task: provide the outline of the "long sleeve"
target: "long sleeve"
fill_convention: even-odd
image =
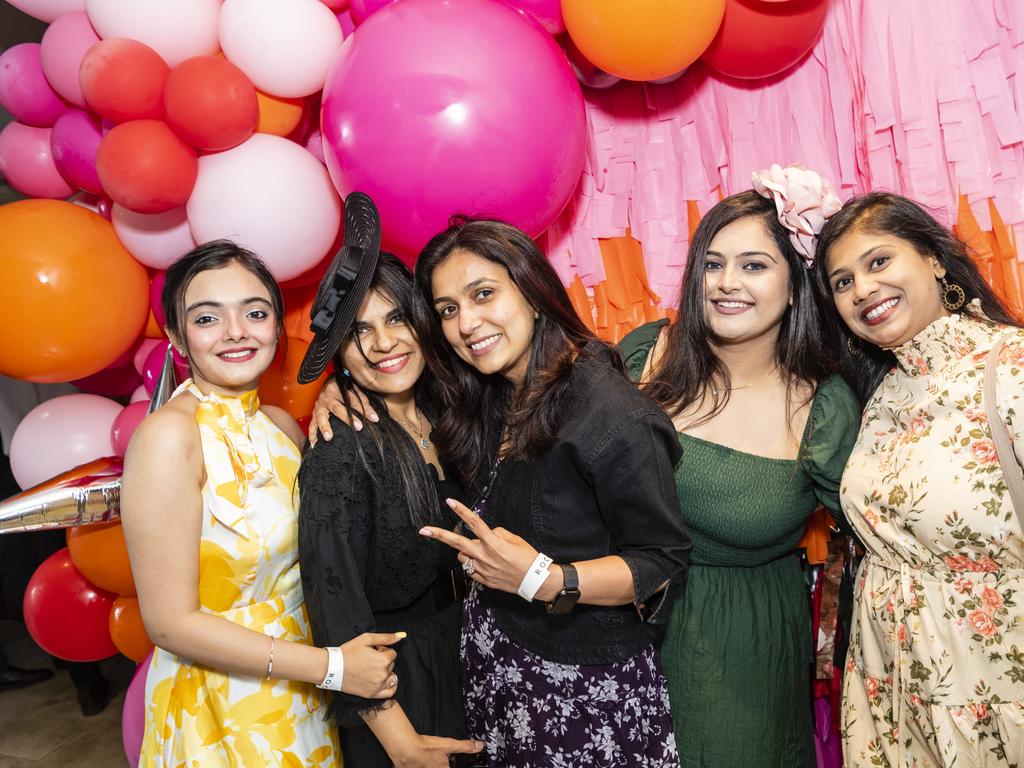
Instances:
[[[351,432],[339,424],[332,424],[336,437],[330,442],[320,441],[304,459],[300,471],[299,557],[304,594],[314,641],[319,646],[338,646],[365,632],[375,631],[375,620],[365,591],[374,527],[374,486],[357,455]],[[341,693],[333,693],[329,713],[341,726],[360,723],[359,713],[380,706],[381,700],[364,699]]]

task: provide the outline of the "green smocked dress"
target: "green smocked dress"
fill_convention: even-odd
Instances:
[[[808,594],[794,550],[818,502],[836,512],[841,474],[859,429],[860,412],[851,389],[837,376],[818,386],[797,460],[766,458],[679,433],[684,454],[675,471],[683,518],[693,542],[688,580],[673,610],[662,647],[663,667],[668,678],[675,734],[683,768],[812,768],[816,765],[811,708],[812,641]],[[638,379],[664,321],[643,326],[625,338],[619,346],[632,377]]]

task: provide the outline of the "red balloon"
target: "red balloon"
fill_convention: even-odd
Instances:
[[[98,661],[114,655],[118,652],[111,638],[107,622],[116,595],[96,587],[86,580],[73,564],[68,549],[64,547],[44,561],[31,577],[25,593],[23,607],[26,626],[34,641],[44,650],[54,656],[70,661]]]
[[[104,189],[113,201],[125,208],[140,213],[162,213],[185,204],[191,193],[197,177],[198,165],[195,151],[179,138],[164,122],[157,120],[134,120],[114,127],[102,140],[97,153],[97,171]]]
[[[223,58],[211,56],[199,56],[185,60],[174,68],[168,77],[163,97],[168,123],[179,136],[197,148],[207,151],[222,151],[240,144],[256,130],[259,114],[256,89],[237,66]]]
[[[725,75],[737,78],[750,79],[767,77],[780,73],[800,61],[816,42],[824,23],[828,6],[827,0],[790,0],[786,2],[765,2],[761,0],[726,0],[725,16],[716,36],[701,58],[708,66]]]
[[[128,38],[112,38],[102,40],[91,47],[83,58],[79,72],[80,83],[84,99],[89,107],[111,123],[119,123],[139,119],[159,119],[163,117],[162,93],[169,70],[168,66],[156,51],[142,43]]]

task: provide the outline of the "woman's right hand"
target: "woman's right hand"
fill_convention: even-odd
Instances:
[[[366,396],[358,386],[351,387],[353,413],[346,407],[341,397],[341,392],[334,378],[329,378],[317,398],[308,428],[308,435],[310,446],[314,446],[318,439],[318,432],[328,442],[333,436],[329,421],[331,413],[357,431],[362,430],[362,423],[358,416],[363,415],[373,422],[378,422],[379,418]]]
[[[390,755],[396,768],[449,768],[449,754],[474,754],[480,752],[484,746],[481,742],[470,740],[462,740],[419,734],[415,734],[415,738],[409,740],[403,744],[399,754]]]
[[[342,691],[363,698],[385,699],[395,696],[398,683],[397,676],[392,673],[397,653],[389,647],[404,638],[404,633],[365,633],[340,646],[344,659],[344,671],[342,679]]]

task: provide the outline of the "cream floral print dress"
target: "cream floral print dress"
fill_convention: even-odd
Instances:
[[[255,391],[236,397],[203,393],[188,379],[174,394],[187,390],[200,400],[196,413],[207,476],[203,492],[204,510],[199,552],[199,598],[202,609],[259,632],[295,642],[311,643],[307,616],[302,597],[297,550],[297,509],[292,494],[300,457],[296,448],[260,409]],[[225,674],[156,647],[146,682],[146,725],[139,768],[335,768],[340,762],[335,729],[325,718],[319,689],[308,683]]]
[[[844,685],[843,724],[845,765],[849,768],[1024,767],[1024,540],[999,465],[981,398],[985,358],[996,338],[1011,329],[988,322],[974,305],[968,314],[940,318],[895,352],[898,361],[867,405],[860,434],[846,469],[841,489],[843,511],[868,549],[856,583],[853,632]],[[998,365],[998,408],[1010,428],[1016,454],[1024,459],[1024,331],[1019,331],[1005,345]]]

